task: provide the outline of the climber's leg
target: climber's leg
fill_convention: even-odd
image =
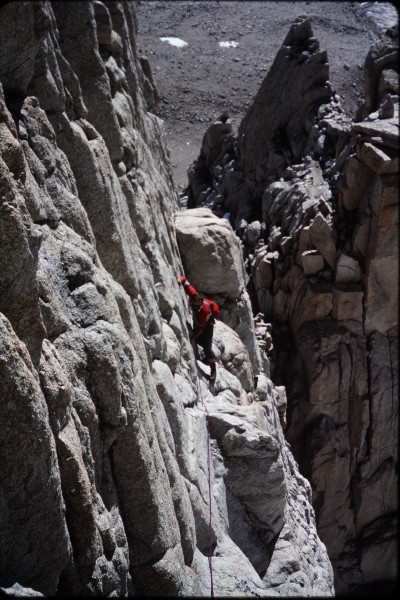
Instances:
[[[206,326],[202,334],[202,338],[201,342],[204,349],[205,357],[210,367],[210,379],[215,381],[216,375],[216,364],[215,355],[212,348],[213,330],[213,324]]]
[[[210,358],[209,357],[208,362],[210,366],[210,380],[213,381],[216,379],[216,362],[215,358]]]

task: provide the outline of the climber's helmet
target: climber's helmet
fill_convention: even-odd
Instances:
[[[200,294],[194,294],[191,299],[191,303],[194,307],[198,307],[201,306],[202,302],[202,298]]]

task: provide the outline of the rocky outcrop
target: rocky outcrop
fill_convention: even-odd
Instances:
[[[313,35],[310,20],[299,17],[294,23],[285,39],[252,104],[240,125],[238,133],[239,151],[241,158],[241,165],[250,194],[254,196],[260,193],[265,186],[267,176],[272,181],[279,179],[280,174],[285,167],[298,162],[302,157],[313,127],[317,107],[329,101],[332,93],[328,78],[329,70],[326,51],[320,51],[318,41]],[[267,104],[270,110],[264,110]]]
[[[220,142],[218,158],[208,168],[201,195],[197,194],[204,168],[203,150],[189,171],[188,200],[191,206],[208,206],[219,216],[226,215],[242,241],[253,307],[271,327],[274,346],[271,369],[273,382],[287,389],[287,427],[285,433],[303,474],[311,481],[318,532],[325,543],[335,571],[335,588],[337,593],[388,593],[396,582],[397,471],[398,315],[398,80],[395,67],[398,54],[398,30],[390,28],[372,48],[365,62],[366,98],[353,122],[330,90],[326,54],[320,51],[308,21],[300,18],[293,25],[254,102],[239,127],[238,137],[229,132]]]
[[[309,483],[300,473],[282,432],[285,404],[284,388],[274,388],[266,370],[269,361],[261,345],[256,343],[239,243],[230,225],[203,212],[176,217],[178,198],[174,190],[161,121],[146,110],[158,99],[148,62],[137,54],[135,17],[131,2],[8,2],[0,8],[0,366],[1,378],[0,461],[0,586],[6,595],[209,596],[213,582],[215,595],[277,595],[332,596],[332,570],[325,547],[317,535]],[[216,325],[215,344],[219,365],[217,382],[210,388],[193,356],[187,325],[190,315],[175,278],[183,271],[182,258],[189,271],[194,263],[193,250],[213,255],[201,284],[222,303],[223,320]],[[256,322],[260,338],[267,339],[261,323]]]

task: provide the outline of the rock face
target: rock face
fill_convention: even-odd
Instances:
[[[218,216],[229,213],[230,222],[241,239],[253,306],[271,324],[275,350],[271,367],[273,382],[287,387],[287,437],[302,472],[311,482],[319,535],[325,543],[335,571],[335,590],[339,593],[389,592],[397,578],[396,529],[397,525],[398,329],[398,158],[399,143],[398,77],[395,73],[398,56],[398,29],[389,29],[372,48],[365,61],[366,97],[353,122],[335,97],[330,95],[326,54],[320,51],[308,21],[300,18],[293,25],[254,102],[240,125],[237,139],[231,132],[221,140],[219,157],[208,167],[201,195],[201,175],[204,171],[204,151],[189,170],[189,205],[209,207]]]
[[[0,446],[0,526],[0,587],[7,595],[210,596],[210,552],[215,595],[277,595],[332,596],[334,575],[324,545],[317,535],[309,482],[301,475],[282,432],[286,399],[282,386],[275,389],[267,374],[268,358],[256,341],[239,242],[229,224],[202,211],[180,217],[161,121],[146,110],[158,99],[148,60],[137,55],[135,17],[131,2],[8,2],[0,8]],[[186,325],[191,316],[176,280],[185,264],[190,271],[202,251],[212,254],[208,275],[195,268],[196,281],[221,302],[223,318],[215,328],[215,346],[219,364],[217,381],[211,389],[194,358]]]

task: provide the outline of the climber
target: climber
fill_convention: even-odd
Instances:
[[[191,344],[195,343],[202,346],[207,360],[210,367],[210,380],[214,381],[216,377],[216,364],[215,355],[212,349],[212,343],[215,318],[218,316],[219,308],[218,304],[198,293],[194,287],[188,281],[185,276],[180,276],[177,281],[179,285],[182,285],[189,299],[193,314],[193,332],[190,338]]]

